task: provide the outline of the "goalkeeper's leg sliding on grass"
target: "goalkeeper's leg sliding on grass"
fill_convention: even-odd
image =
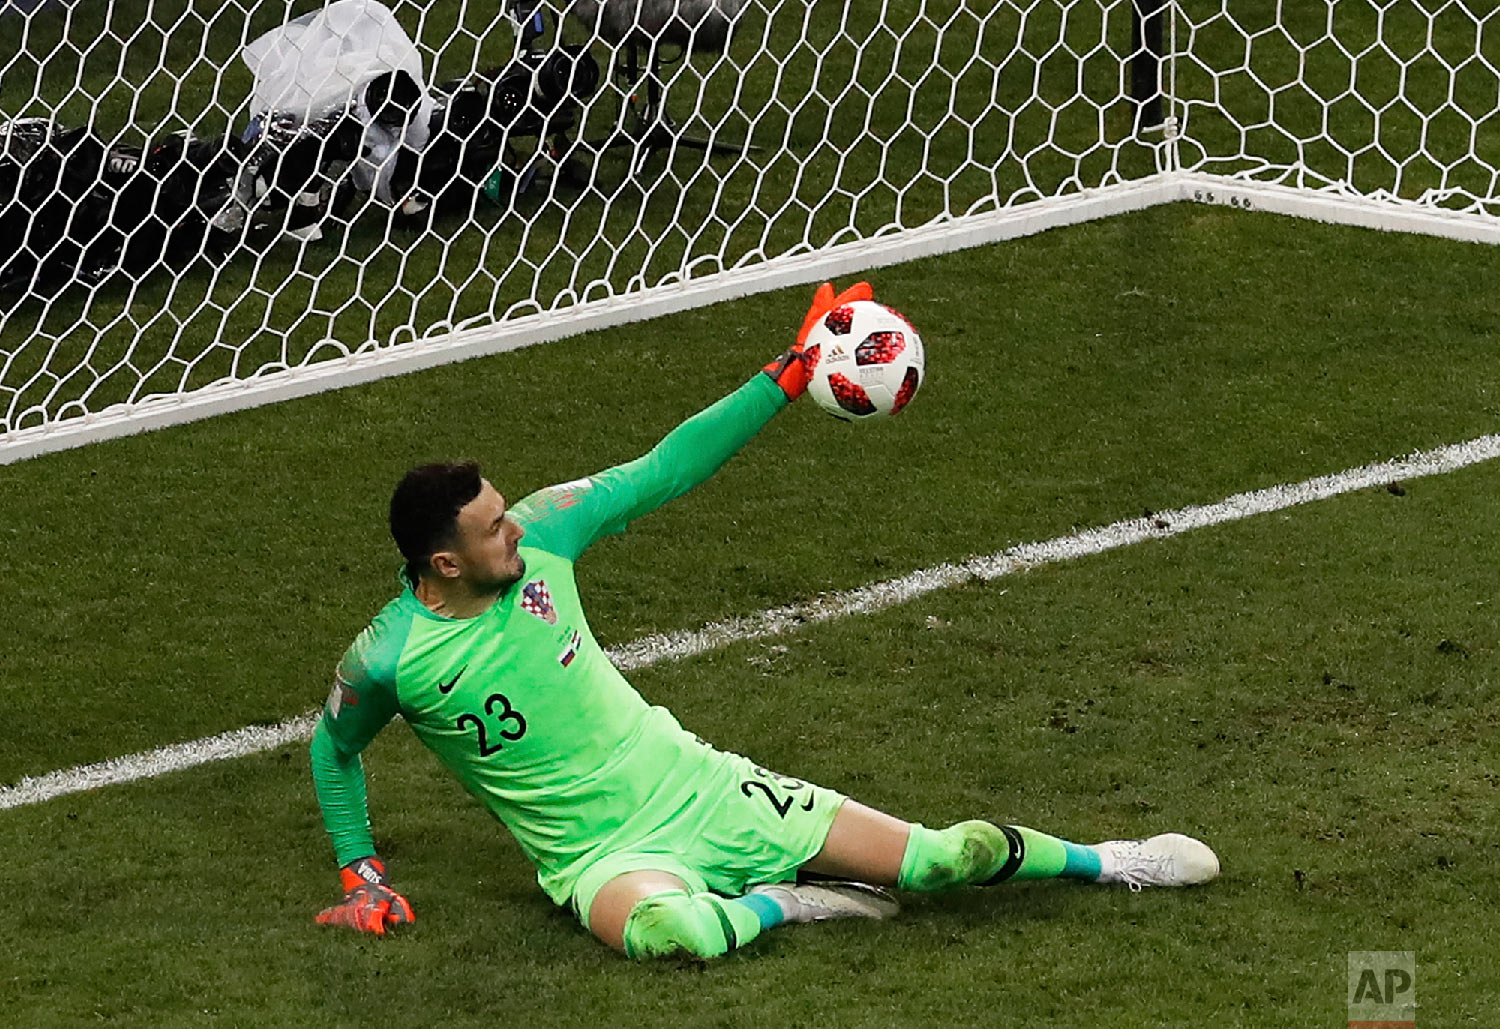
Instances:
[[[783,924],[847,917],[886,918],[897,913],[898,903],[882,886],[922,892],[1048,878],[1127,884],[1132,887],[1189,885],[1208,881],[1218,873],[1218,861],[1206,844],[1176,833],[1139,841],[1113,841],[1092,846],[1074,844],[1026,828],[973,820],[938,830],[907,823],[850,800],[842,800],[820,853],[798,868],[804,880],[755,884],[736,897],[706,888],[702,874],[676,874],[665,869],[644,869],[615,875],[595,893],[579,891],[580,910],[589,912],[585,924],[603,941],[634,958],[674,956],[712,958],[745,944],[767,929]]]
[[[863,282],[837,296],[827,283],[819,289],[795,345],[738,390],[678,426],[646,455],[583,479],[549,487],[510,505],[472,462],[425,465],[407,472],[390,500],[390,529],[405,560],[403,591],[378,613],[345,654],[311,746],[316,792],[341,870],[345,900],[318,915],[318,921],[375,933],[415,920],[411,904],[390,885],[369,829],[361,751],[397,713],[478,801],[505,824],[536,868],[539,885],[607,944],[635,958],[719,956],[779,924],[847,917],[888,917],[898,907],[886,888],[924,892],[1050,878],[1142,886],[1190,886],[1216,877],[1219,861],[1205,844],[1179,834],[1082,846],[1025,827],[972,820],[938,830],[894,818],[818,786],[769,771],[738,755],[716,749],[682,728],[668,710],[646,704],[598,646],[583,614],[572,565],[588,546],[708,479],[787,403],[803,394],[814,368],[802,348],[813,327],[846,304],[871,297]]]

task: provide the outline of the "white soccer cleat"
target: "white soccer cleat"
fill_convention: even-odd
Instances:
[[[1220,864],[1213,850],[1200,841],[1179,833],[1165,833],[1142,840],[1108,841],[1094,845],[1101,858],[1101,873],[1097,881],[1101,883],[1124,883],[1136,892],[1146,886],[1187,886],[1208,882],[1219,874]]]
[[[811,922],[850,917],[881,919],[892,917],[899,911],[899,904],[889,892],[881,888],[858,882],[828,881],[829,882],[763,884],[751,888],[748,893],[767,896],[774,900],[782,910],[788,922]]]

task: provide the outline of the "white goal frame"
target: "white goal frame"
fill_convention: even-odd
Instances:
[[[1331,0],[1318,0],[1306,7],[1327,8],[1328,32],[1294,28],[1290,0],[1281,0],[1270,24],[1244,25],[1233,0],[1135,0],[1148,11],[1156,11],[1161,42],[1120,56],[1122,64],[1155,73],[1164,118],[1159,125],[1137,124],[1133,139],[1155,154],[1155,170],[1139,175],[1109,174],[1103,182],[1068,183],[1055,195],[1034,198],[996,197],[995,209],[977,213],[951,212],[922,224],[891,227],[868,236],[695,274],[565,306],[543,302],[541,312],[446,328],[393,344],[346,342],[346,355],[265,374],[251,374],[172,395],[147,397],[0,433],[0,463],[484,355],[492,354],[770,290],[813,282],[1169,203],[1199,202],[1381,230],[1420,233],[1473,242],[1500,243],[1500,197],[1447,186],[1453,169],[1488,168],[1474,141],[1491,112],[1475,116],[1452,98],[1465,68],[1491,69],[1487,45],[1500,54],[1500,17],[1473,10],[1467,0],[1411,0],[1432,26],[1455,9],[1473,22],[1474,52],[1457,61],[1383,38],[1386,4],[1375,0],[1344,0],[1377,27],[1374,39],[1351,43],[1340,37]],[[1303,143],[1323,144],[1322,137],[1302,138],[1277,120],[1277,98],[1310,96],[1327,111],[1342,103],[1373,115],[1374,132],[1347,153],[1347,179],[1295,161],[1279,163],[1254,148],[1257,137],[1279,137],[1300,154]],[[1369,102],[1358,95],[1355,69],[1368,59],[1409,72],[1434,55],[1450,76],[1449,106],[1427,110],[1404,95]],[[1230,81],[1245,83],[1248,95],[1267,97],[1268,118],[1255,124],[1207,107],[1205,98]],[[1448,144],[1432,133],[1451,107],[1473,128],[1467,152],[1448,162],[1427,156]],[[1395,152],[1382,134],[1380,117],[1390,111],[1421,124],[1420,156]],[[1206,63],[1200,44],[1210,31],[1245,37],[1244,64]],[[1299,71],[1294,81],[1262,81],[1253,54],[1257,45],[1294,55]],[[1308,86],[1319,67],[1314,61],[1349,64],[1351,84],[1342,92]],[[1194,132],[1200,117],[1240,131],[1238,151],[1201,140]],[[1361,159],[1391,170],[1397,189],[1368,189],[1350,180],[1365,174]],[[1057,7],[1116,6],[1130,0],[1051,0]],[[1403,176],[1419,165],[1436,187],[1409,188]],[[912,0],[922,13],[943,7],[934,0]],[[1036,0],[1014,0],[995,9],[1036,7]],[[1461,43],[1465,24],[1461,16],[1452,28]],[[1123,73],[1118,99],[1130,100]]]

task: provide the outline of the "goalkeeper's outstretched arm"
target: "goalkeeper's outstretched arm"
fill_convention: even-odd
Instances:
[[[803,358],[803,346],[812,328],[828,311],[841,304],[871,297],[870,287],[863,282],[836,296],[830,283],[819,288],[794,345],[736,391],[681,423],[646,454],[583,479],[543,489],[514,505],[512,515],[527,528],[528,544],[574,560],[599,537],[623,531],[631,521],[682,495],[711,476],[788,403],[804,393],[811,371]]]

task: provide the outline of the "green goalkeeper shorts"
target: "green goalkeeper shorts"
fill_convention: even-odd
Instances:
[[[798,869],[822,849],[834,818],[846,798],[840,793],[766,770],[747,758],[724,751],[692,801],[663,825],[637,841],[619,848],[589,864],[577,877],[570,903],[577,917],[587,927],[594,898],[604,885],[623,873],[647,870],[666,872],[683,879],[690,893],[709,891],[728,896],[740,896],[751,886],[794,878]]]

